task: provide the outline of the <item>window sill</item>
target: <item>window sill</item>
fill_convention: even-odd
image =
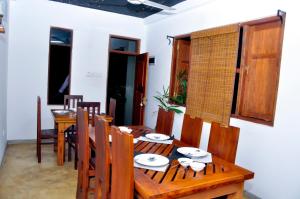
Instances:
[[[274,127],[274,121],[267,121],[255,118],[240,116],[235,114],[231,114],[231,118],[233,118],[243,120],[250,122],[251,122],[255,123],[269,126]]]

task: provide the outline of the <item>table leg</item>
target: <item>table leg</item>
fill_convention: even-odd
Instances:
[[[59,166],[63,166],[64,162],[64,152],[65,146],[64,148],[65,138],[64,132],[65,130],[65,124],[63,123],[58,123],[58,129],[57,146],[57,163]]]

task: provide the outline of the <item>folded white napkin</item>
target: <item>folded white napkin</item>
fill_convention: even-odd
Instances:
[[[190,159],[194,160],[204,163],[211,163],[212,161],[212,157],[211,153],[207,152],[209,153],[207,155],[203,157],[198,157],[196,158],[194,157]]]
[[[119,127],[120,131],[125,132],[130,134],[132,131],[133,130],[127,127],[121,126]]]
[[[173,142],[173,140],[162,140],[164,141],[153,140],[143,136],[139,136],[141,137],[137,138],[138,140],[143,141],[156,143],[167,144],[172,144]]]
[[[168,164],[164,166],[158,166],[160,167],[156,166],[158,167],[150,166],[148,166],[142,165],[136,162],[134,162],[134,167],[139,168],[151,170],[163,172],[165,172],[169,165],[170,164]]]

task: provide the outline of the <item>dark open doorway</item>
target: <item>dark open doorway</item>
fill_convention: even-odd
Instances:
[[[139,39],[134,39],[122,37],[111,36],[110,41],[109,61],[108,70],[107,93],[106,106],[108,112],[110,98],[116,99],[116,104],[115,125],[142,125],[144,121],[144,112],[146,83],[148,60],[148,54],[139,54]]]
[[[133,96],[135,76],[136,58],[137,57],[128,55],[115,53],[110,53],[109,66],[108,84],[107,89],[107,101],[108,103],[110,98],[115,98],[117,103],[116,108],[116,112],[115,125],[132,125]]]

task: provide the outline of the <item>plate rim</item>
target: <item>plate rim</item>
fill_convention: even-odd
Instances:
[[[165,141],[170,139],[170,136],[160,133],[147,133],[145,136],[146,138],[157,141]],[[163,139],[154,139],[147,136],[148,135],[150,135],[153,134],[151,135],[155,134],[162,135],[167,137],[169,138]]]
[[[143,154],[139,154],[134,157],[134,162],[135,162],[141,165],[151,167],[162,167],[167,165],[171,162],[170,161],[167,157],[157,154],[147,153]],[[169,161],[165,164],[159,165],[149,165],[142,163],[138,162],[136,159],[137,156],[141,156],[142,155],[154,155],[162,157],[167,159]]]
[[[178,149],[177,147],[177,152],[188,157],[192,157],[190,158],[195,157],[204,157],[208,155],[208,152],[199,148],[193,147],[179,147]],[[201,151],[205,153],[206,154],[202,155],[198,156],[185,154],[179,151],[181,148],[193,148]]]

